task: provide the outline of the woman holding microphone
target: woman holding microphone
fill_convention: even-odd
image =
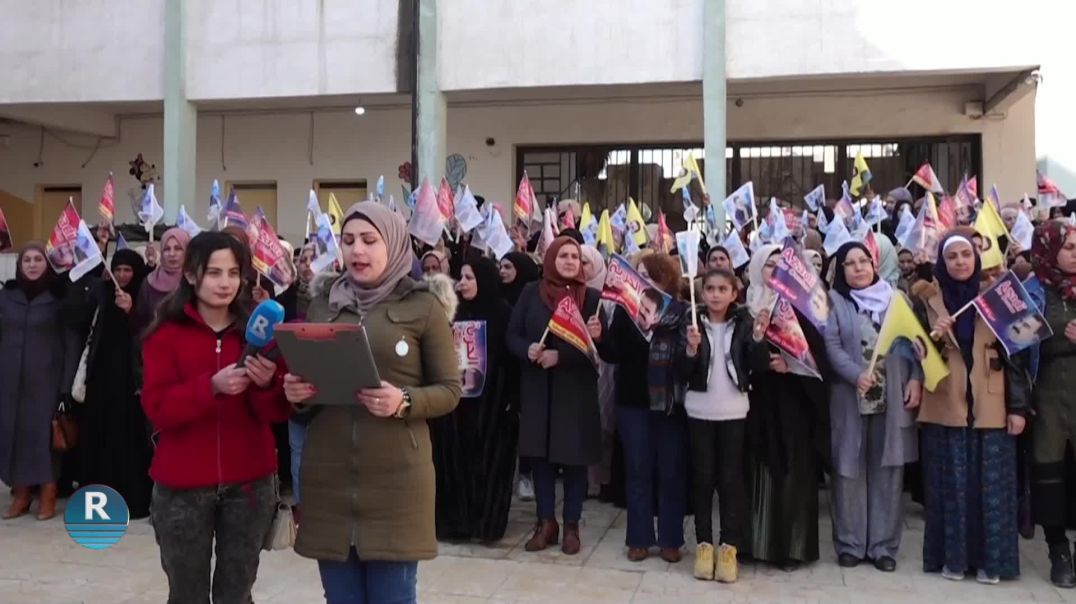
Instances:
[[[311,322],[358,323],[364,325],[382,382],[381,387],[357,392],[355,404],[304,408],[302,404],[315,394],[315,386],[290,373],[285,379],[285,396],[304,412],[312,414],[303,451],[301,478],[303,517],[295,548],[300,555],[317,560],[326,597],[329,604],[416,602],[417,562],[434,558],[437,553],[434,518],[435,478],[427,419],[449,414],[457,405],[461,392],[458,364],[450,321],[426,283],[410,279],[413,256],[404,218],[378,203],[367,201],[353,205],[344,216],[341,238],[345,270],[326,291],[313,296],[306,318]]]

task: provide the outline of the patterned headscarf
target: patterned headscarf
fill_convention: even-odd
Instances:
[[[1036,275],[1043,284],[1055,288],[1064,300],[1076,300],[1076,275],[1064,273],[1058,266],[1057,257],[1067,238],[1072,234],[1076,233],[1076,227],[1064,222],[1052,220],[1040,225],[1035,231],[1031,252],[1032,266]]]

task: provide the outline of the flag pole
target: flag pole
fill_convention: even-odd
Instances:
[[[966,303],[966,304],[955,312],[950,315],[950,318],[954,320],[958,318],[962,314],[974,305],[978,297]],[[932,339],[936,339],[942,335],[939,333],[932,330],[929,335]]]
[[[550,331],[549,327],[547,325],[538,343],[540,345],[544,346],[545,342],[546,339]]]

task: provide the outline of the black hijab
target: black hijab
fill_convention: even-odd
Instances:
[[[851,295],[851,288],[846,279],[844,268],[844,263],[848,255],[852,250],[857,249],[861,250],[870,259],[872,256],[868,248],[863,244],[857,241],[844,243],[837,251],[832,262],[836,263],[834,268],[832,289],[836,291],[845,298],[855,303]],[[877,283],[879,279],[879,275],[876,266],[873,270],[873,278],[870,285]]]
[[[149,272],[144,260],[138,253],[130,249],[122,249],[115,252],[111,260],[110,267],[113,271],[119,266],[129,266],[133,271],[133,275],[131,281],[123,289],[125,292],[133,297],[137,295],[141,284]]]
[[[475,298],[467,301],[460,296],[457,320],[486,320],[491,319],[501,301],[499,272],[492,260],[483,257],[466,260],[463,265],[471,268],[475,276],[477,291]]]
[[[962,232],[950,232],[938,243],[938,259],[934,267],[934,274],[940,289],[945,307],[951,315],[955,313],[977,297],[980,291],[982,263],[979,251],[971,237]],[[949,274],[944,257],[944,250],[947,243],[954,238],[964,239],[971,247],[975,256],[975,264],[973,274],[965,281],[958,281]],[[962,351],[966,355],[970,355],[973,343],[976,312],[972,309],[962,313],[956,320],[953,330]]]
[[[502,260],[510,262],[515,268],[517,273],[514,282],[500,285],[501,297],[512,305],[516,303],[524,287],[529,283],[539,279],[541,272],[534,260],[526,253],[515,251],[507,254]]]
[[[22,291],[28,300],[32,300],[38,295],[51,288],[57,281],[57,276],[52,267],[47,261],[47,251],[45,245],[37,241],[33,241],[24,245],[18,254],[16,261],[16,271],[15,282],[18,288]],[[22,272],[22,260],[29,251],[39,251],[46,259],[46,265],[45,270],[39,278],[31,280]]]

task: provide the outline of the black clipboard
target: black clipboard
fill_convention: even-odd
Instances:
[[[329,405],[357,405],[356,393],[363,389],[380,387],[381,381],[364,327],[356,324],[300,323],[289,323],[276,326],[274,338],[286,361],[289,372],[314,385],[318,392],[306,403]]]

